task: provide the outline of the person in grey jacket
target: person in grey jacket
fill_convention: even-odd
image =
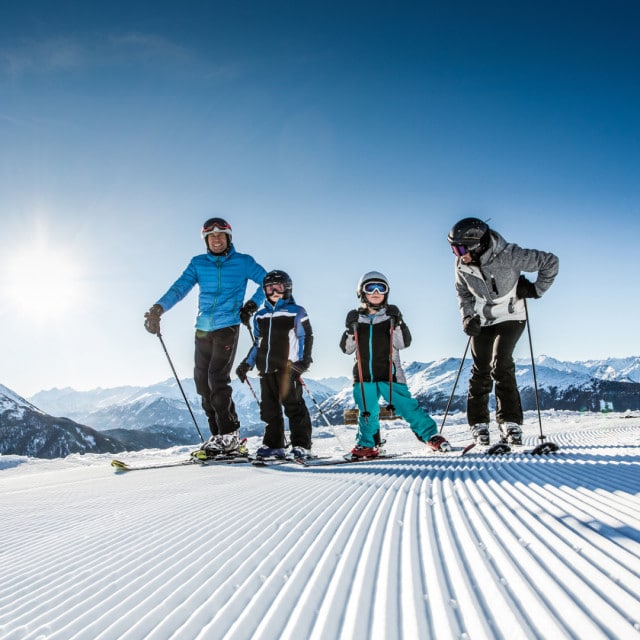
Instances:
[[[525,298],[538,298],[549,289],[558,273],[560,260],[552,253],[520,247],[507,241],[479,218],[464,218],[456,223],[448,234],[448,239],[455,256],[455,285],[464,331],[469,336],[473,363],[468,389],[467,406],[467,419],[476,442],[485,445],[490,443],[490,428],[489,397],[495,382],[496,416],[502,442],[518,445],[522,443],[523,412],[516,380],[513,351],[526,326]],[[538,273],[535,283],[526,278],[523,273]]]

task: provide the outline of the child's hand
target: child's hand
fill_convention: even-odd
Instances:
[[[401,325],[402,321],[402,315],[399,309],[396,305],[387,305],[386,309],[386,313],[393,321],[395,326]]]
[[[240,319],[242,324],[249,326],[249,322],[254,312],[257,311],[258,307],[254,301],[250,299],[243,306],[240,310]]]
[[[299,380],[300,376],[308,369],[308,366],[303,359],[292,363],[290,369],[290,375],[292,380],[295,381]]]
[[[354,309],[348,312],[345,323],[347,329],[353,330],[353,325],[358,323],[359,315],[359,311]]]
[[[247,378],[247,374],[252,368],[244,359],[239,365],[236,370],[236,374],[240,381],[244,383]]]

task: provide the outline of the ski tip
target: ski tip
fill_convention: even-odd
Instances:
[[[129,468],[127,464],[119,460],[115,459],[114,458],[111,462],[111,466],[120,471],[127,471]]]
[[[538,445],[531,450],[531,455],[545,455],[557,452],[559,450],[559,446],[552,442],[545,442]]]
[[[510,446],[504,443],[498,443],[490,447],[484,452],[488,455],[501,455],[509,453],[511,450]]]
[[[477,443],[473,442],[464,447],[461,453],[461,456],[464,456],[466,454],[476,446],[476,444]]]

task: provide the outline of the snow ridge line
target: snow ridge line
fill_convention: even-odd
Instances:
[[[12,639],[87,640],[193,638],[383,638],[520,637],[588,638],[639,637],[638,598],[640,591],[640,521],[637,498],[640,459],[636,433],[626,428],[607,447],[585,447],[585,431],[566,434],[567,444],[558,456],[532,457],[515,453],[502,458],[425,456],[309,470],[284,466],[272,471],[211,467],[200,474],[179,469],[117,477],[108,470],[89,466],[82,474],[91,481],[76,481],[77,469],[30,477],[31,488],[3,492],[2,565],[0,587],[0,635]]]

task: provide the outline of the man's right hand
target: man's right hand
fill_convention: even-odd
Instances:
[[[160,335],[160,318],[164,310],[160,304],[154,304],[144,315],[145,319],[144,326],[148,332],[156,335]]]

